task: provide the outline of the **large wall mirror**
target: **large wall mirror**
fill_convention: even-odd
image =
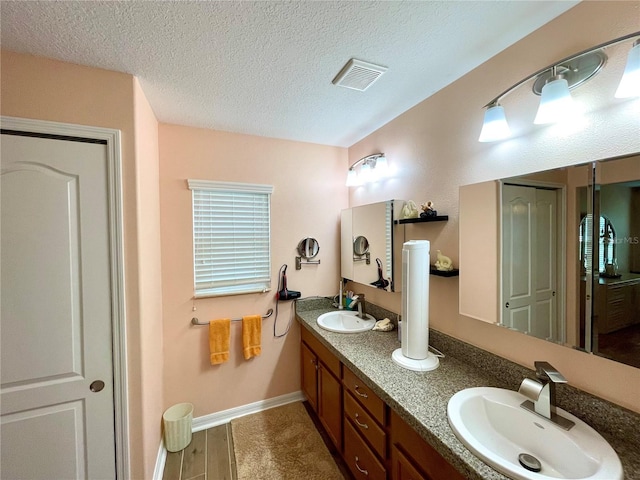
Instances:
[[[341,212],[341,274],[342,278],[388,291],[400,291],[401,273],[401,259],[398,255],[404,241],[404,229],[395,223],[401,208],[405,202],[401,200],[389,200],[387,201],[359,206],[346,209]]]
[[[633,155],[460,187],[460,313],[484,321],[573,348],[580,349],[640,368],[640,154]]]

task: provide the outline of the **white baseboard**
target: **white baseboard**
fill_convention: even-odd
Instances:
[[[167,456],[167,451],[164,445],[164,441],[161,439],[158,452],[155,468],[153,474],[153,480],[163,480],[163,474]]]
[[[299,391],[265,400],[264,400],[199,417],[193,419],[192,426],[192,432],[197,432],[220,425],[225,424],[236,418],[266,410],[298,401],[303,401],[307,400],[302,391]],[[161,441],[154,471],[153,480],[162,480],[167,454],[163,439]]]
[[[260,401],[207,415],[198,417],[193,420],[192,431],[195,432],[203,430],[227,423],[233,419],[290,403],[307,400],[301,391],[291,393],[269,399]]]

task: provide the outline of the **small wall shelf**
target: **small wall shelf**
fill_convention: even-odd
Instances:
[[[433,275],[437,276],[448,277],[459,276],[459,269],[454,269],[450,271],[443,271],[437,270],[434,266],[430,266],[430,274]]]
[[[448,215],[440,215],[438,216],[432,217],[403,219],[397,220],[394,222],[397,224],[421,223],[445,221],[448,221]]]

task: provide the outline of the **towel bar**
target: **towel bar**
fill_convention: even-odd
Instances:
[[[198,318],[194,317],[190,320],[192,325],[204,326],[208,326],[210,322],[203,323],[199,322]],[[273,309],[270,308],[267,312],[266,315],[262,316],[263,320],[270,317],[273,313]],[[230,321],[240,321],[243,319],[239,318],[237,319],[233,319]]]

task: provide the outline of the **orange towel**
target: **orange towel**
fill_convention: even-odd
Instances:
[[[209,324],[209,334],[210,360],[212,365],[220,364],[228,361],[229,357],[230,331],[230,319],[224,319],[212,320]]]
[[[243,349],[244,358],[247,360],[253,357],[261,354],[261,335],[262,317],[259,315],[252,315],[243,317],[242,329]]]

